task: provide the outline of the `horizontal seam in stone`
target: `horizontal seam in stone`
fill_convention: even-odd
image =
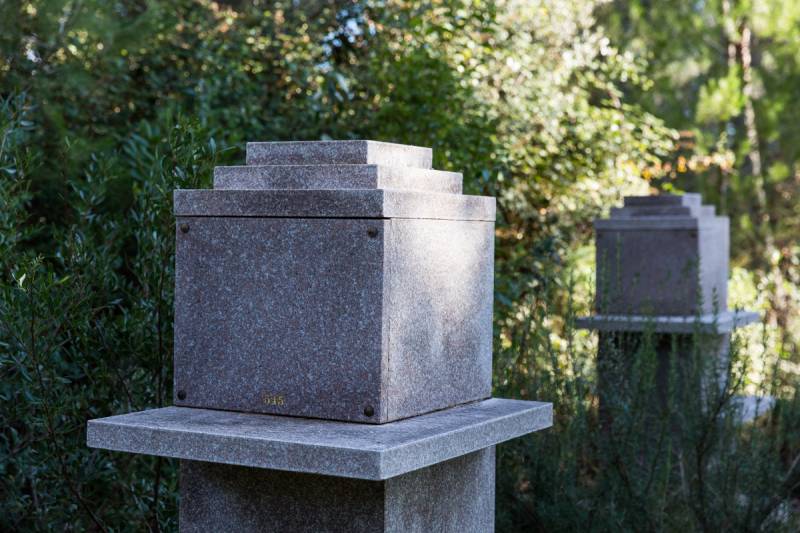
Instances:
[[[453,218],[431,217],[397,216],[354,216],[350,215],[346,216],[321,216],[299,215],[295,216],[279,215],[265,215],[261,214],[245,215],[228,215],[175,213],[176,217],[216,218],[268,218],[291,219],[325,219],[348,220],[389,220],[393,219],[416,220],[438,220],[468,222],[495,222],[495,219],[473,218]]]

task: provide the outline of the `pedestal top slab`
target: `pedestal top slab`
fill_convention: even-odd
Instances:
[[[671,215],[661,212],[656,213],[651,216],[625,214],[618,210],[613,212],[614,218],[594,220],[594,229],[600,231],[659,231],[692,230],[704,229],[721,224],[727,224],[725,217],[721,217],[705,215],[699,217],[691,215],[683,215],[679,214]],[[635,208],[622,208],[626,210]],[[664,211],[663,207],[658,210]]]
[[[552,403],[501,399],[490,399],[382,425],[374,425],[180,407],[168,407],[88,421],[87,442],[90,447],[192,460],[363,479],[384,480],[472,452],[552,426]]]
[[[727,311],[716,314],[677,316],[612,315],[599,315],[577,318],[576,325],[579,329],[588,329],[602,331],[621,331],[638,332],[649,331],[657,333],[691,334],[698,330],[704,333],[730,333],[733,329],[760,321],[759,313],[751,311]]]

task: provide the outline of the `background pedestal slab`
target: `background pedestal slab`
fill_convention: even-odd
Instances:
[[[603,331],[617,331],[622,332],[649,331],[655,333],[668,333],[691,334],[698,330],[704,333],[728,333],[736,328],[760,321],[760,316],[757,312],[749,311],[726,311],[715,314],[676,316],[618,315],[596,315],[576,319],[576,327],[580,329],[587,329]]]

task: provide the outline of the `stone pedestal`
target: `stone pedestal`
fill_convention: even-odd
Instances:
[[[383,423],[490,397],[495,199],[461,194],[461,174],[430,170],[430,149],[364,141],[311,143],[248,143],[248,166],[217,169],[214,190],[176,190],[175,397],[175,405],[216,408],[372,423]]]
[[[577,319],[578,328],[598,330],[600,334],[598,361],[601,381],[612,382],[619,376],[603,376],[602,363],[619,354],[633,354],[645,335],[649,336],[658,358],[657,380],[659,396],[663,400],[672,357],[688,357],[698,342],[720,385],[725,374],[733,329],[758,321],[759,314],[748,311],[731,311],[727,309],[727,292],[729,245],[729,223],[727,217],[716,216],[713,207],[702,205],[699,194],[625,197],[625,207],[612,209],[610,219],[595,221],[596,243],[596,315]]]
[[[552,404],[491,399],[494,199],[462,195],[461,174],[431,170],[431,149],[368,141],[248,143],[247,166],[216,168],[214,190],[176,191],[175,406],[89,421],[86,439],[91,447],[181,459],[181,531],[435,531],[480,532],[493,530],[495,445],[552,425]]]

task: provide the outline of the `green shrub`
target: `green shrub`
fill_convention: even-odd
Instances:
[[[559,291],[549,284],[529,299],[527,319],[505,333],[512,341],[496,357],[499,394],[554,402],[555,427],[501,447],[499,463],[499,531],[796,531],[800,524],[796,501],[800,484],[800,443],[797,422],[800,411],[800,395],[780,399],[775,408],[752,423],[741,423],[743,405],[736,399],[745,392],[749,360],[738,336],[724,358],[713,357],[720,347],[716,337],[697,331],[691,335],[627,334],[618,339],[601,334],[599,344],[604,356],[598,359],[580,343],[587,334],[574,331],[573,313],[566,315],[563,345],[552,343],[552,331],[544,325]],[[775,370],[772,379],[765,381],[757,392],[762,395],[777,395],[780,384]],[[550,279],[562,277],[557,270],[549,272]]]
[[[0,356],[3,436],[2,445],[3,512],[0,518],[4,530],[45,530],[61,526],[76,529],[141,529],[143,524],[174,526],[176,510],[176,466],[166,460],[89,451],[85,444],[85,420],[165,404],[171,396],[173,255],[173,223],[169,199],[174,187],[207,186],[217,152],[206,131],[182,120],[160,127],[144,124],[121,143],[120,151],[89,163],[84,180],[72,182],[68,200],[74,223],[61,229],[32,222],[27,230],[25,214],[32,197],[26,193],[30,173],[37,170],[25,161],[17,166],[14,155],[32,150],[25,135],[25,98],[4,102],[4,132],[9,140],[3,153],[4,171],[14,178],[3,181],[3,192],[16,216],[3,235],[2,275],[9,281],[0,287]],[[130,182],[124,210],[119,208],[118,181]],[[51,248],[30,247],[45,227]]]

